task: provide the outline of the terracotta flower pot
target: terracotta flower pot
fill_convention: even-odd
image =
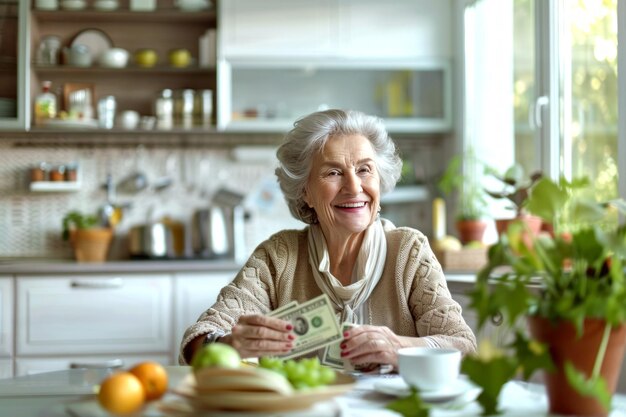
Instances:
[[[482,242],[485,231],[488,225],[486,221],[480,220],[458,220],[456,223],[456,227],[459,234],[459,238],[463,244],[466,244],[473,241]]]
[[[605,326],[605,321],[596,319],[587,319],[584,323],[584,331],[582,337],[577,337],[574,325],[569,322],[563,322],[555,324],[541,317],[529,317],[528,320],[531,334],[538,340],[549,345],[550,353],[556,367],[556,371],[544,374],[549,399],[550,413],[562,415],[597,416],[607,416],[609,412],[594,398],[582,395],[569,385],[564,369],[564,362],[571,361],[577,370],[584,372],[587,376],[591,374]],[[616,388],[623,358],[626,339],[626,324],[613,329],[610,336],[606,354],[601,369],[601,375],[606,380],[609,391],[613,394]]]
[[[104,262],[107,258],[109,249],[113,236],[113,231],[109,228],[91,228],[89,229],[78,229],[70,231],[70,241],[74,250],[75,257],[78,262]]]

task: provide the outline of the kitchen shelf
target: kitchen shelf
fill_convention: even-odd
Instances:
[[[81,188],[81,181],[60,181],[56,182],[52,181],[38,181],[36,182],[31,182],[29,187],[31,192],[78,192]]]
[[[144,68],[131,66],[120,68],[107,68],[96,65],[89,67],[57,66],[51,66],[33,65],[34,70],[43,75],[55,75],[59,74],[68,75],[96,75],[100,76],[105,75],[117,76],[121,74],[160,75],[172,75],[176,76],[183,75],[199,75],[203,76],[215,74],[215,68],[206,68],[197,66],[182,68],[176,68],[165,66],[157,66],[150,68]]]
[[[210,23],[216,21],[216,14],[215,10],[197,11],[191,12],[173,8],[168,9],[160,9],[153,11],[137,11],[123,10],[107,11],[85,10],[62,10],[46,11],[33,9],[32,13],[41,22],[65,22],[69,20],[89,21],[94,23],[109,22],[131,22],[154,23]]]

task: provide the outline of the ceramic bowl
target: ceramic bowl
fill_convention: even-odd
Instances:
[[[116,10],[119,6],[119,5],[117,0],[97,0],[94,4],[94,8],[97,10],[103,11],[107,11]]]
[[[99,62],[100,66],[110,68],[121,68],[126,67],[129,59],[129,53],[127,50],[120,48],[112,48],[105,51],[100,55]]]
[[[61,2],[61,6],[63,9],[70,10],[80,10],[85,8],[86,6],[86,1],[84,0],[64,0]]]

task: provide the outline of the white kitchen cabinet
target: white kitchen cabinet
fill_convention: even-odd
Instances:
[[[28,65],[30,61],[30,52],[28,47],[29,15],[29,1],[22,0],[13,2],[3,2],[0,11],[0,81],[0,130],[24,130],[28,124],[30,119],[25,98],[29,94],[28,75]]]
[[[14,315],[13,290],[13,281],[12,276],[0,276],[0,378],[7,378],[13,376],[13,363],[12,359],[14,338],[13,335]]]
[[[234,59],[229,61],[221,59],[218,64],[218,77],[223,81],[218,93],[218,128],[230,131],[264,131],[287,132],[297,118],[315,111],[328,108],[340,108],[357,110],[382,117],[388,130],[393,133],[446,132],[452,128],[451,62],[443,59],[401,60],[384,60],[304,61],[295,62],[287,60]]]
[[[16,371],[15,376],[22,376],[54,371],[70,369],[85,368],[102,369],[100,368],[119,369],[121,368],[126,369],[138,363],[146,361],[152,361],[160,363],[164,365],[171,365],[170,358],[167,354],[156,355],[117,355],[113,356],[105,355],[95,355],[68,357],[30,358],[16,360]]]
[[[331,59],[358,58],[413,59],[451,56],[451,30],[452,8],[451,0],[395,0],[391,2],[376,0],[323,0],[314,2],[307,0],[231,0],[221,3],[220,25],[221,29],[221,54],[225,59],[248,58],[327,58]]]
[[[171,318],[172,276],[165,274],[136,275],[132,274],[93,274],[81,276],[77,274],[69,278],[41,276],[17,276],[16,358],[20,359],[25,356],[34,355],[141,354],[168,354],[171,348],[172,329]]]
[[[221,289],[232,281],[235,277],[238,271],[211,272],[187,273],[178,273],[175,277],[175,294],[176,311],[175,340],[179,344],[186,329],[196,321],[202,313],[214,304]],[[178,356],[178,350],[176,347],[174,355]]]

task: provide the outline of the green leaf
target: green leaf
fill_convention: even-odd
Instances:
[[[488,360],[483,360],[474,356],[466,356],[463,360],[461,367],[461,371],[469,377],[471,381],[482,387],[483,390],[477,399],[483,410],[483,415],[488,415],[499,414],[498,405],[498,398],[504,384],[508,381],[515,375],[518,364],[517,360],[512,357],[501,356],[492,358]]]
[[[526,380],[531,377],[534,372],[541,369],[548,371],[552,371],[554,368],[554,364],[551,358],[548,346],[535,340],[529,339],[522,333],[518,331],[515,336],[515,339],[511,345],[513,347],[516,356],[522,366],[523,376]]]
[[[553,223],[559,211],[562,210],[568,199],[568,194],[566,190],[560,187],[552,181],[546,178],[542,178],[532,189],[526,207],[529,212],[543,219],[549,223]]]
[[[611,395],[609,391],[605,380],[600,375],[587,379],[584,373],[577,370],[570,361],[565,361],[565,371],[567,379],[570,385],[582,395],[591,397],[599,401],[606,410],[610,410],[611,400]]]
[[[405,417],[429,417],[429,407],[421,398],[417,389],[411,387],[411,393],[407,396],[396,400],[390,403],[385,407],[388,409],[394,411]]]

